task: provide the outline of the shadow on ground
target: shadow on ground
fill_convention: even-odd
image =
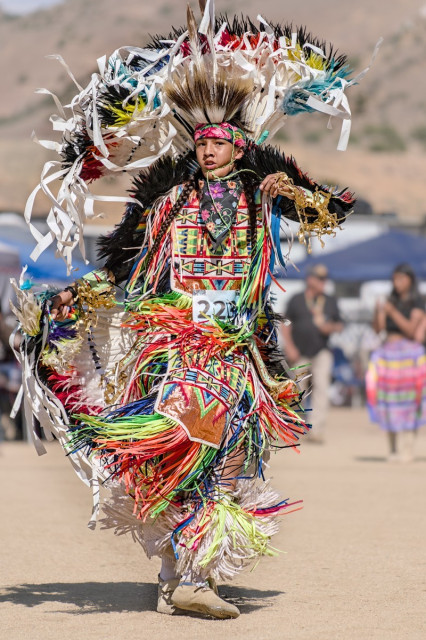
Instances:
[[[63,613],[76,614],[83,614],[98,613],[155,611],[157,599],[157,585],[152,583],[114,582],[103,583],[95,582],[75,583],[25,584],[7,587],[0,591],[0,603],[9,603],[32,608],[47,603],[55,603],[76,606],[77,610],[66,609]],[[282,592],[269,590],[265,591],[234,586],[219,587],[220,595],[239,607],[241,612],[248,613],[272,605],[271,599],[282,594]]]
[[[263,590],[246,588],[235,586],[219,586],[219,595],[238,607],[241,612],[246,614],[256,610],[272,606],[274,598],[284,594],[284,592],[275,590]]]

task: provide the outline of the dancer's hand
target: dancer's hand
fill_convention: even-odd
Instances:
[[[63,290],[52,298],[51,301],[50,314],[53,320],[62,321],[66,320],[67,316],[74,301],[71,291],[67,290]]]
[[[260,190],[274,198],[278,195],[282,195],[294,201],[294,193],[295,187],[291,183],[287,175],[283,172],[279,172],[266,176],[260,185]]]

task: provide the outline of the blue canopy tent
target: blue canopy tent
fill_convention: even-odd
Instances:
[[[288,279],[304,279],[310,267],[318,263],[326,265],[331,280],[343,282],[349,282],[379,280],[389,280],[395,266],[401,263],[410,263],[419,279],[426,279],[426,237],[420,237],[405,232],[392,230],[371,239],[337,251],[309,256],[304,260],[296,264],[298,272],[292,265],[288,265],[287,269],[280,269],[277,277]]]

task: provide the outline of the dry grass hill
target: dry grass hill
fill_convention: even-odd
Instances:
[[[340,51],[348,54],[350,62],[357,72],[368,64],[375,44],[381,35],[385,39],[374,65],[360,85],[350,89],[349,96],[354,114],[352,136],[348,151],[343,154],[335,150],[338,138],[339,123],[330,133],[325,116],[300,116],[289,120],[286,129],[277,141],[296,157],[301,165],[318,179],[349,186],[360,196],[370,200],[376,212],[395,211],[406,220],[420,220],[426,213],[423,193],[426,145],[426,0],[305,0],[299,3],[245,0],[216,0],[217,11],[248,14],[254,19],[260,11],[266,19],[305,24],[310,31],[335,45]],[[47,87],[65,101],[73,96],[73,84],[58,62],[44,57],[49,54],[60,54],[67,61],[78,81],[84,85],[95,68],[96,58],[124,44],[144,44],[148,33],[167,33],[170,25],[180,25],[184,20],[186,3],[182,0],[160,0],[156,3],[143,0],[67,0],[64,4],[23,17],[14,17],[0,13],[2,99],[0,103],[0,162],[1,172],[0,209],[22,211],[28,194],[36,183],[43,163],[51,155],[30,141],[31,131],[35,130],[39,138],[50,138],[51,131],[48,119],[54,108],[51,97],[33,93],[37,87]],[[40,215],[45,212],[46,204],[41,198],[35,209]]]

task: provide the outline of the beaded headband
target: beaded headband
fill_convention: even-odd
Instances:
[[[194,136],[194,140],[196,143],[199,139],[208,138],[223,139],[234,144],[237,147],[242,148],[246,146],[246,136],[243,130],[227,122],[223,122],[217,124],[207,123],[197,124],[195,128]]]

